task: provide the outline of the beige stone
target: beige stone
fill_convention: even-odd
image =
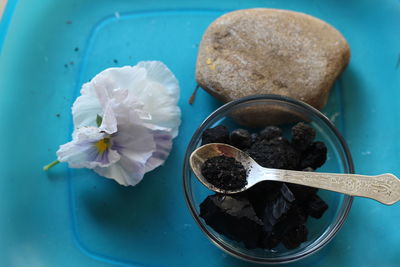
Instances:
[[[200,86],[221,101],[226,102],[249,95],[264,94],[275,94],[289,96],[303,101],[319,109],[325,105],[331,88],[335,80],[349,62],[350,52],[349,46],[343,36],[334,28],[325,22],[314,17],[301,13],[284,10],[259,8],[235,11],[221,16],[210,25],[203,36],[199,49],[196,67],[196,79]]]

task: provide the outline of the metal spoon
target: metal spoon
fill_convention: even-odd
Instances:
[[[400,180],[392,174],[383,174],[375,176],[371,176],[352,174],[344,174],[308,172],[286,170],[267,168],[262,167],[258,164],[246,153],[230,145],[216,143],[212,143],[200,147],[193,152],[190,157],[190,164],[192,169],[199,180],[202,183],[211,190],[216,192],[228,194],[238,193],[246,190],[258,183],[262,181],[275,181],[291,183],[329,190],[353,196],[359,196],[373,199],[390,206],[400,200]],[[216,187],[208,182],[201,173],[202,164],[209,158],[222,155],[234,158],[241,163],[247,171],[247,185],[241,189],[235,190],[224,190]]]

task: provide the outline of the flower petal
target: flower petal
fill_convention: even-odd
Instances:
[[[146,171],[145,168],[146,163],[153,154],[156,149],[156,145],[151,131],[145,125],[141,123],[140,118],[135,118],[139,121],[118,125],[118,132],[112,135],[113,144],[112,148],[118,151],[121,156],[120,160],[114,164],[105,168],[101,168],[99,167],[94,169],[97,173],[108,178],[114,179],[122,185],[135,185],[142,180]],[[124,119],[132,119],[132,116],[128,116]]]
[[[112,149],[108,149],[102,153],[98,153],[97,149],[96,152],[95,150],[96,154],[92,154],[92,157],[90,157],[94,163],[92,168],[99,166],[102,167],[106,167],[110,166],[115,163],[119,161],[121,157],[119,153],[116,151]]]
[[[144,103],[144,110],[150,114],[151,114],[151,119],[147,121],[158,126],[171,129],[171,133],[173,137],[176,137],[178,133],[178,129],[181,122],[180,118],[181,116],[181,112],[179,108],[175,103],[175,99],[167,95],[166,91],[160,84],[152,82],[148,82],[145,88],[147,89],[146,94],[138,95],[140,101]]]
[[[104,133],[100,132],[100,129],[93,127],[84,127],[77,130],[72,141],[60,146],[59,150],[57,152],[58,160],[62,162],[68,162],[69,166],[73,168],[93,168],[97,166],[107,167],[116,162],[121,158],[118,152],[112,149],[108,149],[101,154],[96,147],[96,142],[97,142],[107,137]]]
[[[163,85],[166,89],[169,96],[176,100],[175,104],[177,104],[179,97],[179,85],[178,81],[174,75],[171,71],[165,64],[160,61],[141,61],[135,66],[146,69],[147,73],[147,78],[150,80]]]
[[[146,70],[138,68],[137,66],[126,66],[118,68],[110,68],[103,71],[95,77],[97,82],[105,82],[106,88],[112,91],[118,89],[128,90],[135,87],[139,86],[141,82],[146,79]]]
[[[72,113],[74,124],[75,129],[87,126],[96,126],[96,119],[97,115],[102,115],[102,109],[97,97],[94,95],[87,94],[83,94],[77,98],[72,107]]]
[[[179,85],[177,80],[171,71],[160,61],[148,61],[144,62],[139,62],[137,67],[147,70],[146,77],[147,78],[141,85],[141,87],[136,87],[130,88],[130,92],[133,92],[136,97],[144,104],[144,110],[151,115],[150,123],[166,128],[170,128],[173,138],[177,136],[180,123],[181,111],[177,105],[179,98]]]
[[[138,124],[120,125],[117,133],[112,136],[113,144],[113,149],[117,150],[120,154],[128,158],[133,161],[141,162],[144,164],[150,157],[156,148],[156,144],[154,142],[153,136],[149,130],[145,126]]]
[[[134,186],[142,180],[145,173],[145,167],[143,163],[132,161],[126,157],[121,157],[118,163],[111,165],[105,168],[101,167],[95,167],[94,170],[98,174],[107,178],[113,179],[122,185],[127,186],[131,185]]]
[[[172,147],[172,135],[167,131],[159,130],[155,130],[154,132],[153,130],[154,141],[156,145],[156,148],[146,163],[145,167],[145,171],[148,172],[153,170],[163,164],[168,157]]]
[[[105,132],[108,134],[112,134],[116,132],[117,132],[117,120],[114,113],[111,101],[109,101],[104,110],[104,112],[101,125],[99,126],[100,130]]]
[[[144,106],[142,102],[139,101],[135,95],[126,90],[118,89],[113,92],[113,98],[110,100],[113,104],[113,108],[117,113],[121,113],[121,108],[124,113],[129,113],[133,112],[137,115],[139,116],[138,120],[149,120],[151,119],[151,115],[144,110]],[[135,120],[136,118],[138,116],[135,116]]]
[[[112,98],[115,90],[128,90],[131,88],[140,87],[142,82],[146,80],[146,70],[136,67],[128,66],[118,68],[109,68],[101,72],[94,77],[89,84],[92,86],[86,86],[83,93],[91,93],[88,91],[94,91],[94,87],[103,86],[107,91],[109,97]]]

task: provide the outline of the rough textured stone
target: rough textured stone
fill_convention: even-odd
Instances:
[[[316,18],[301,13],[283,10],[258,8],[231,12],[220,17],[209,26],[204,35],[200,45],[196,69],[196,78],[201,87],[220,100],[226,102],[245,96],[259,94],[275,94],[288,96],[304,101],[320,110],[326,103],[330,89],[333,83],[348,63],[350,55],[349,47],[345,39],[338,31],[328,24]]]

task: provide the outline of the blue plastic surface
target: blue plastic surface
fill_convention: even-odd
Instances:
[[[208,241],[194,223],[184,202],[181,181],[181,171],[184,152],[190,138],[201,121],[220,104],[203,91],[199,91],[194,105],[189,105],[188,100],[195,86],[194,71],[198,45],[204,30],[216,17],[230,10],[254,7],[282,8],[304,12],[329,22],[342,32],[349,42],[352,52],[351,63],[336,85],[325,111],[336,123],[348,141],[358,174],[373,174],[391,172],[400,176],[400,145],[398,141],[400,116],[400,2],[395,0],[369,1],[356,0],[350,1],[255,1],[140,1],[108,0],[56,1],[48,0],[10,1],[0,26],[0,65],[0,219],[0,266],[109,266],[113,264],[129,266],[253,266],[225,254]],[[57,166],[48,173],[42,172],[42,166],[53,160],[58,146],[69,140],[72,126],[70,108],[79,91],[80,85],[105,68],[113,66],[133,65],[141,60],[162,60],[172,69],[181,83],[181,99],[179,104],[183,112],[183,122],[172,153],[164,166],[148,174],[139,186],[126,188],[85,170],[68,170],[65,165]],[[315,255],[288,266],[398,266],[400,261],[398,224],[400,220],[400,204],[388,207],[366,199],[356,199],[347,221],[341,231],[329,245]]]

